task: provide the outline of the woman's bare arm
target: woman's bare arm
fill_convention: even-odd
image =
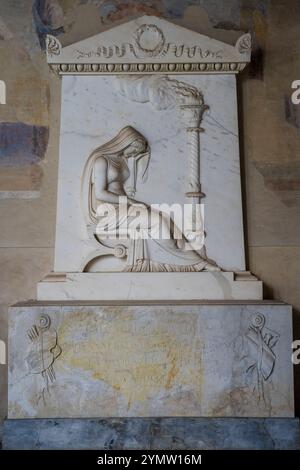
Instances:
[[[107,173],[108,167],[106,159],[100,156],[95,162],[94,169],[94,188],[96,199],[104,202],[113,203],[119,203],[119,195],[107,190]]]
[[[119,198],[121,195],[116,194],[108,190],[107,189],[107,173],[108,165],[106,159],[100,156],[95,162],[94,169],[94,188],[96,199],[100,201],[111,203],[119,203]],[[127,201],[130,205],[134,204],[138,204],[145,205],[144,203],[131,198],[127,196]]]

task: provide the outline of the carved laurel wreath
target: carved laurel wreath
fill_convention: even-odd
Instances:
[[[147,57],[154,57],[160,54],[164,48],[165,42],[165,37],[161,29],[156,26],[157,25],[151,24],[144,24],[138,28],[135,34],[135,40],[139,50],[143,52]],[[147,38],[148,41],[153,43],[153,47],[146,47],[143,43]]]

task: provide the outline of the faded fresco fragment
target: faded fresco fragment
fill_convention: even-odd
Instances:
[[[38,164],[44,156],[48,145],[49,132],[47,127],[39,126],[33,126],[22,123],[9,123],[5,122],[0,124],[0,199],[17,198],[25,199],[38,197],[42,179],[43,173],[41,168]]]
[[[14,123],[2,122],[0,125],[0,166],[18,166],[37,163],[44,157],[48,144],[49,132],[48,128],[43,126],[33,126],[22,123]]]
[[[206,11],[213,26],[220,29],[225,24],[225,29],[229,29],[227,25],[232,25],[233,29],[240,28],[242,19],[242,10],[246,9],[251,12],[256,11],[265,16],[267,14],[269,6],[269,0],[250,0],[246,2],[242,0],[226,0],[226,2],[202,0],[155,0],[151,1],[145,0],[88,0],[81,0],[80,4],[90,4],[99,6],[100,14],[104,21],[117,21],[126,15],[127,17],[136,14],[163,14],[165,18],[179,19],[184,17],[186,10],[190,7],[195,6],[202,10]]]
[[[40,188],[43,172],[39,164],[30,164],[29,165],[18,167],[1,166],[0,179],[0,199],[17,198],[27,199],[40,196],[38,193]]]
[[[119,21],[126,18],[143,15],[143,14],[148,15],[161,16],[165,11],[162,3],[160,0],[148,1],[139,2],[130,0],[128,1],[108,0],[110,1],[104,1],[100,7],[99,12],[101,16],[104,23],[109,23]]]
[[[0,40],[7,40],[12,38],[13,36],[11,32],[2,18],[0,16]]]
[[[59,0],[35,0],[32,11],[33,15],[34,22],[36,30],[39,40],[41,48],[45,51],[45,38],[48,33],[54,36],[58,36],[64,32],[63,23],[63,11],[58,1]]]
[[[6,0],[2,0],[1,5],[0,32],[0,60],[7,65],[0,75],[6,82],[6,104],[1,106],[0,123],[0,199],[14,198],[28,199],[39,196],[39,192],[42,182],[43,170],[40,165],[44,158],[47,150],[49,137],[49,109],[50,99],[49,74],[37,42],[42,40],[41,34],[56,28],[62,17],[62,11],[57,0],[33,1],[22,1],[13,4]],[[41,15],[41,19],[47,27],[41,28],[42,23],[37,23],[37,12]]]

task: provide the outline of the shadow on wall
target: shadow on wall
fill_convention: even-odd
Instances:
[[[295,414],[296,416],[300,416],[300,400],[297,398],[300,397],[300,364],[298,365],[294,365],[294,380],[295,402]],[[293,334],[294,340],[299,339],[300,337],[300,310],[298,309],[293,308]]]

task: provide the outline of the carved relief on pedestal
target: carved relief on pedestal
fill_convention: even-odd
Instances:
[[[266,407],[268,405],[265,393],[265,385],[270,379],[274,371],[276,363],[276,355],[274,350],[280,336],[278,333],[265,326],[266,322],[266,319],[264,315],[260,313],[255,313],[251,318],[249,322],[248,331],[243,338],[243,351],[241,360],[246,364],[244,370],[247,384],[252,387],[252,389],[256,396],[258,405],[262,405]]]
[[[62,350],[58,343],[58,338],[56,330],[51,327],[51,321],[48,315],[40,316],[38,324],[35,324],[26,332],[31,342],[29,346],[25,360],[28,370],[32,374],[40,375],[43,379],[44,385],[39,395],[38,400],[42,399],[45,405],[46,399],[46,394],[50,394],[50,385],[56,380],[54,368],[54,363],[62,352]]]

